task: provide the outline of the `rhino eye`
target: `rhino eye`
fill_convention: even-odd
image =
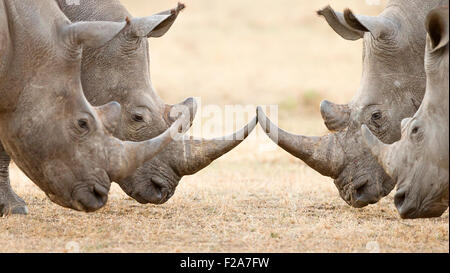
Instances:
[[[132,117],[133,120],[137,122],[143,122],[144,120],[143,116],[138,114],[133,114]]]
[[[88,122],[86,120],[82,119],[80,119],[79,121],[78,119],[78,124],[79,128],[83,129],[84,130],[89,130]]]
[[[372,118],[371,116],[372,120],[373,120],[375,121],[381,119],[382,117],[382,113],[380,112],[375,112],[372,114]]]
[[[423,140],[424,136],[423,131],[420,126],[416,125],[414,125],[411,130],[410,132],[410,136],[413,141],[417,142],[421,142]]]

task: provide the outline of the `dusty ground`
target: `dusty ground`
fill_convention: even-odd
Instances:
[[[400,220],[394,207],[392,194],[377,204],[361,209],[350,208],[340,199],[331,179],[323,177],[283,151],[269,145],[270,141],[259,131],[253,137],[200,173],[183,179],[174,197],[162,206],[141,205],[128,198],[117,186],[113,186],[108,206],[93,214],[85,214],[62,208],[50,202],[41,191],[23,176],[15,167],[11,168],[13,188],[29,203],[30,214],[26,216],[12,216],[0,219],[0,252],[62,252],[80,249],[84,252],[367,252],[371,251],[392,252],[449,252],[449,216],[447,211],[441,218],[421,220]],[[151,40],[151,66],[153,82],[160,95],[170,104],[189,96],[201,97],[203,105],[215,104],[222,106],[229,104],[279,104],[280,125],[292,131],[307,134],[325,134],[326,130],[320,119],[318,104],[323,97],[339,103],[347,103],[358,86],[361,67],[361,43],[345,41],[331,31],[324,21],[315,15],[315,10],[330,3],[339,10],[349,6],[357,12],[375,15],[383,8],[366,4],[378,1],[284,0],[226,0],[186,0],[188,7],[168,34],[162,38]],[[177,1],[157,0],[123,0],[135,16],[148,15],[174,6]],[[198,116],[197,124],[207,117]]]

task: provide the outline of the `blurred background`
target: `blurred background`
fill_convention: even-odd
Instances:
[[[234,104],[279,105],[280,125],[291,130],[298,130],[306,134],[320,134],[326,131],[320,119],[319,104],[325,98],[337,103],[345,103],[349,101],[359,85],[361,71],[362,41],[353,42],[344,40],[329,27],[325,20],[316,14],[317,10],[329,4],[339,12],[348,7],[358,14],[375,15],[381,12],[387,1],[375,0],[341,0],[337,1],[321,0],[281,0],[277,1],[267,0],[254,1],[250,0],[185,0],[186,8],[166,35],[160,38],[150,40],[151,75],[154,86],[161,97],[168,103],[176,103],[188,96],[201,97],[203,105],[212,104],[221,105]],[[124,4],[134,16],[142,17],[175,7],[178,1],[158,0],[147,1],[137,0],[122,0]]]

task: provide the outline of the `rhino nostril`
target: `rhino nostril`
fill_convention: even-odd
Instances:
[[[397,209],[397,210],[401,210],[401,209],[404,204],[406,197],[406,191],[402,190],[400,190],[395,194],[394,199],[394,203]]]
[[[366,184],[367,186],[368,180],[360,180],[354,184],[354,188],[356,195],[356,197],[364,195]]]
[[[368,180],[363,180],[363,182],[359,183],[355,190],[355,203],[360,206],[364,206],[369,204],[373,204],[375,203],[379,200],[378,195],[371,192],[368,186],[369,182]]]
[[[356,189],[356,196],[358,199],[364,195],[365,187],[364,185]]]
[[[171,191],[167,184],[167,181],[159,177],[153,177],[151,180],[153,187],[157,193],[158,201],[159,204],[165,203],[171,196]]]
[[[155,183],[153,183],[153,188],[154,186],[156,196],[158,199],[162,199],[162,187],[159,185]]]
[[[74,199],[76,209],[88,212],[92,212],[98,210],[106,204],[108,196],[108,189],[100,185],[96,184],[91,187],[85,187],[79,188],[75,191],[73,196],[75,200]]]
[[[399,189],[395,195],[394,198],[394,203],[401,217],[401,218],[406,219],[415,218],[415,213],[416,215],[417,210],[413,203],[411,202],[407,202],[407,191],[403,189]]]
[[[94,186],[93,192],[96,198],[103,203],[106,203],[108,195],[108,189],[100,185],[96,184]]]

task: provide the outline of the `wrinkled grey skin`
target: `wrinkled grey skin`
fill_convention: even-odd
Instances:
[[[317,12],[324,17],[336,33],[348,40],[364,39],[363,58],[363,68],[360,86],[350,103],[346,105],[336,105],[327,101],[321,102],[321,113],[327,127],[334,133],[321,137],[308,137],[291,134],[273,126],[266,118],[263,112],[259,110],[258,120],[268,134],[279,146],[300,159],[323,175],[332,177],[341,197],[351,206],[358,208],[377,202],[394,188],[394,182],[385,172],[362,142],[361,127],[363,123],[383,142],[392,143],[400,138],[400,123],[403,118],[412,116],[417,110],[423,97],[425,89],[425,73],[423,63],[426,33],[424,27],[425,18],[430,10],[445,1],[399,0],[391,0],[380,15],[373,17],[353,14],[348,8],[344,13],[336,12],[329,6]]]
[[[150,78],[148,37],[160,37],[166,33],[174,22],[184,5],[180,3],[177,8],[159,13],[155,15],[141,18],[133,18],[125,8],[116,0],[83,0],[79,6],[68,6],[64,0],[58,0],[59,4],[66,15],[73,21],[88,20],[103,20],[120,22],[129,17],[129,22],[125,29],[105,46],[99,49],[87,48],[83,54],[82,71],[82,80],[83,88],[87,98],[94,105],[102,104],[111,100],[117,101],[122,104],[121,122],[118,129],[114,135],[124,140],[142,141],[160,134],[171,125],[178,112],[182,111],[193,120],[197,107],[195,101],[191,98],[177,105],[166,105],[153,89]],[[121,180],[115,180],[127,194],[141,203],[161,204],[166,202],[174,193],[179,182],[183,176],[194,174],[207,166],[214,160],[231,150],[243,141],[256,125],[256,117],[244,128],[232,135],[225,138],[207,140],[203,139],[186,138],[182,141],[174,141],[159,155],[140,168],[131,176]]]
[[[362,128],[365,142],[387,172],[397,183],[397,191],[394,199],[398,212],[402,218],[414,218],[439,217],[446,211],[449,205],[449,57],[449,12],[448,7],[444,8],[437,8],[428,15],[426,22],[426,27],[428,34],[425,55],[425,67],[427,78],[426,93],[420,108],[412,118],[402,120],[402,135],[399,141],[389,145],[383,143],[375,137],[367,127]]]
[[[4,165],[0,168],[0,214],[5,215],[13,212],[26,213],[26,207],[21,199],[13,193],[9,184],[7,165],[11,157],[19,168],[36,184],[43,190],[52,201],[62,206],[82,211],[90,212],[101,208],[106,202],[111,180],[120,180],[132,174],[138,166],[150,159],[166,146],[183,126],[187,127],[188,121],[177,120],[172,127],[159,137],[143,142],[127,142],[114,138],[111,133],[117,126],[121,108],[115,101],[99,107],[92,107],[83,95],[80,77],[82,46],[100,47],[117,35],[125,27],[126,23],[100,22],[81,22],[72,24],[60,10],[54,0],[0,0],[0,138],[1,142],[0,159]]]

